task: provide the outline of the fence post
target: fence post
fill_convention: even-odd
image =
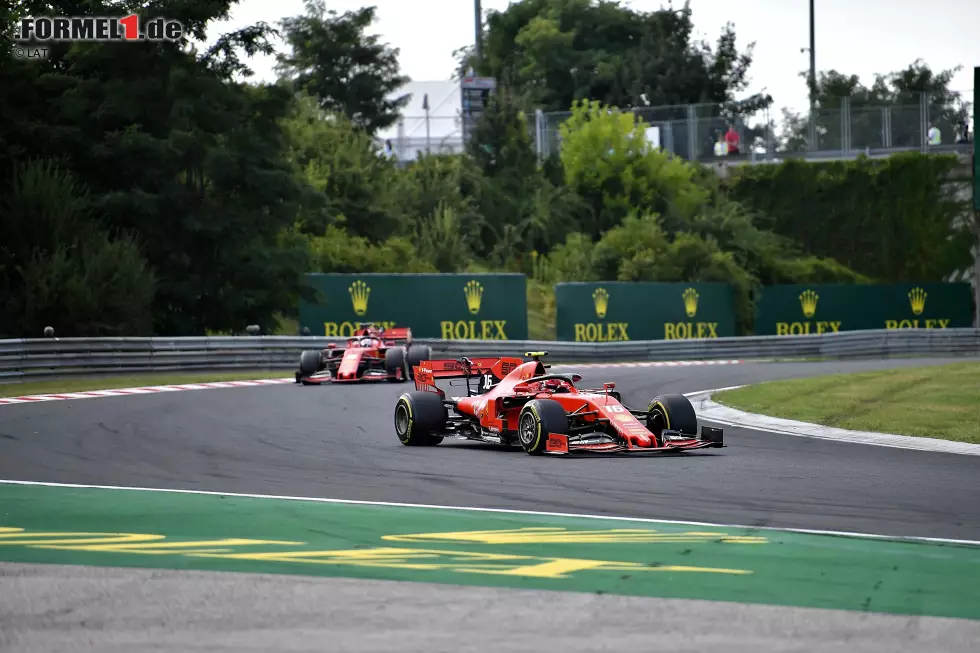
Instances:
[[[689,160],[696,162],[699,158],[698,154],[697,121],[696,105],[687,105],[688,139]]]
[[[536,151],[539,161],[545,159],[545,134],[546,122],[547,120],[542,109],[538,108],[535,112],[535,141]]]

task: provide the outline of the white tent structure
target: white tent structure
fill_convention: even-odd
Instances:
[[[460,86],[457,81],[410,82],[394,93],[395,98],[409,93],[411,98],[401,112],[401,120],[391,127],[377,133],[382,145],[389,140],[396,156],[400,161],[411,161],[427,151],[435,153],[460,152],[463,148]]]

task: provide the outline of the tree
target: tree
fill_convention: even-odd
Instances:
[[[683,160],[671,157],[659,149],[653,147],[647,138],[645,125],[632,114],[613,109],[596,101],[586,102],[582,101],[573,107],[572,115],[560,128],[562,143],[560,154],[566,184],[580,196],[590,210],[590,222],[585,230],[597,241],[606,230],[617,226],[626,216],[636,212],[650,212],[663,216],[668,231],[676,231],[695,213],[707,196],[695,182],[695,169]]]
[[[693,41],[693,21],[688,2],[678,11],[672,7],[652,12],[640,12],[606,0],[523,0],[488,16],[482,60],[477,60],[471,50],[461,52],[461,68],[473,67],[479,73],[494,76],[521,94],[527,104],[548,111],[566,111],[577,100],[590,99],[621,108],[727,102],[747,86],[752,46],[739,53],[733,26],[727,25],[715,47]]]
[[[902,70],[884,75],[877,75],[870,86],[863,84],[857,75],[849,75],[833,70],[819,72],[816,88],[816,110],[811,138],[811,125],[807,117],[784,110],[784,129],[782,151],[825,150],[860,150],[890,147],[919,147],[924,136],[921,120],[923,109],[928,112],[928,125],[939,127],[945,144],[953,143],[958,129],[969,116],[969,105],[960,94],[949,89],[949,85],[958,68],[935,72],[921,60],[917,60]],[[850,130],[850,139],[845,143],[841,122],[846,117]]]
[[[295,304],[302,274],[308,268],[306,243],[290,232],[307,188],[287,160],[279,120],[286,115],[294,99],[288,90],[277,86],[249,86],[232,79],[250,73],[243,59],[251,53],[268,50],[269,28],[259,25],[221,36],[214,47],[199,52],[186,43],[87,43],[55,48],[49,61],[23,64],[4,58],[4,77],[20,96],[2,98],[4,163],[30,149],[34,155],[58,161],[90,194],[91,215],[98,217],[110,234],[121,231],[137,236],[157,280],[152,312],[155,332],[171,335],[199,335],[209,331],[237,331],[255,322],[268,331],[274,326],[273,313]],[[199,3],[175,0],[157,7],[167,17],[179,20],[192,36],[202,37],[208,21],[225,17],[231,2]],[[121,10],[118,4],[90,2],[85,7],[97,14]],[[54,13],[73,15],[81,10],[68,2],[52,7]]]
[[[282,123],[288,145],[290,159],[297,171],[313,189],[322,195],[324,202],[318,203],[314,197],[304,203],[299,218],[299,226],[304,233],[322,235],[328,224],[341,223],[354,235],[366,238],[375,244],[394,234],[405,234],[410,230],[402,208],[390,188],[398,182],[394,163],[381,156],[377,144],[370,135],[356,128],[345,115],[327,112],[319,108],[316,99],[305,95],[298,99],[291,113]]]
[[[565,187],[560,178],[555,182],[549,179],[539,164],[527,118],[520,106],[519,99],[507,86],[500,86],[492,98],[468,145],[467,153],[481,173],[481,182],[477,190],[477,201],[483,220],[483,225],[478,252],[499,266],[533,251],[546,251],[562,240],[567,230],[580,228],[583,207],[576,194]]]
[[[46,326],[52,326],[62,336],[118,336],[151,335],[153,323],[151,309],[155,288],[155,280],[136,239],[127,234],[111,234],[91,216],[91,197],[72,175],[51,162],[34,160],[16,165],[8,187],[0,189],[0,232],[5,236],[0,242],[0,294],[4,299],[4,308],[0,315],[0,335],[38,337]]]
[[[281,22],[289,54],[278,56],[280,75],[298,88],[317,98],[322,108],[328,112],[345,114],[353,124],[372,133],[390,126],[397,122],[399,110],[407,104],[409,96],[405,94],[392,100],[390,96],[410,80],[399,73],[398,50],[379,43],[377,36],[368,36],[365,32],[375,19],[375,7],[367,7],[339,15],[334,11],[327,12],[323,0],[305,0],[307,13]]]

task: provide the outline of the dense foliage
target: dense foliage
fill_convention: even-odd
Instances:
[[[304,272],[391,272],[520,271],[531,275],[531,312],[547,323],[553,282],[576,280],[725,281],[736,289],[741,330],[750,329],[754,292],[762,283],[938,279],[963,259],[963,241],[947,238],[956,207],[940,190],[945,161],[914,155],[884,164],[864,162],[817,168],[801,164],[750,168],[727,184],[711,172],[649,146],[642,121],[621,110],[645,97],[652,102],[732,101],[745,84],[751,56],[736,51],[734,33],[727,28],[714,50],[692,43],[689,11],[640,13],[608,3],[583,0],[525,0],[490,18],[484,61],[472,62],[503,82],[466,152],[455,155],[428,155],[405,166],[383,155],[374,133],[392,121],[402,103],[396,51],[365,35],[374,12],[330,13],[318,1],[280,26],[288,51],[280,56],[282,80],[275,84],[248,84],[247,55],[269,51],[273,29],[263,23],[224,35],[209,49],[180,43],[97,43],[50,46],[47,60],[24,61],[11,57],[9,36],[0,63],[0,297],[0,336],[36,336],[49,324],[62,336],[233,333],[257,323],[268,334],[297,309]],[[569,110],[559,156],[539,162],[528,127],[529,103]],[[209,22],[227,17],[232,1],[158,0],[151,13],[179,19],[199,43]],[[136,0],[23,3],[28,14],[121,14],[142,8]],[[567,79],[569,62],[590,73]]]

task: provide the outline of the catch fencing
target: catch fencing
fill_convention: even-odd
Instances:
[[[503,340],[475,341],[416,340],[431,347],[433,357],[520,356],[529,351],[547,351],[549,362],[576,363],[618,362],[824,358],[849,359],[912,356],[980,356],[980,328],[875,330],[829,333],[819,335],[730,337],[695,340],[669,340],[590,343]],[[331,342],[343,348],[346,338],[267,336],[238,337],[132,338],[57,338],[0,340],[0,381],[15,381],[74,375],[225,370],[296,370],[302,350],[324,348]]]

